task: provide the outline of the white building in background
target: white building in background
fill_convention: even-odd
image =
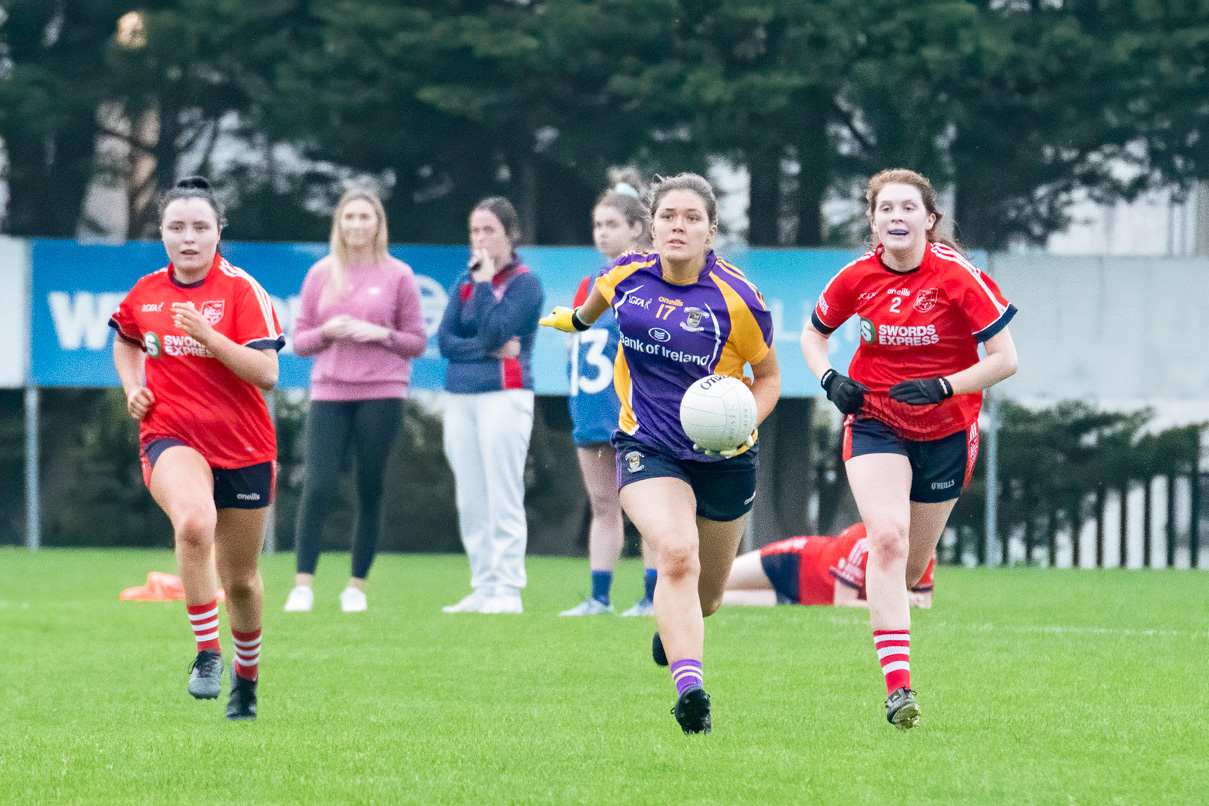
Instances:
[[[1058,255],[1095,255],[1168,257],[1209,256],[1209,185],[1202,183],[1184,199],[1177,199],[1171,190],[1153,191],[1132,202],[1102,205],[1084,197],[1071,209],[1072,223],[1065,231],[1051,236],[1042,252]]]

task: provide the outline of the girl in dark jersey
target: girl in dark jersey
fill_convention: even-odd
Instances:
[[[923,575],[958,497],[971,475],[978,446],[977,419],[983,391],[1016,372],[1017,354],[1007,326],[1015,312],[991,279],[970,264],[955,246],[937,235],[940,217],[931,183],[920,174],[902,169],[883,171],[870,180],[866,195],[874,249],[841,270],[825,288],[800,338],[803,355],[831,400],[846,416],[844,435],[845,469],[870,542],[866,584],[875,644],[887,685],[887,719],[902,731],[918,724],[920,711],[910,680],[910,622],[908,591]],[[831,333],[852,316],[859,316],[861,340],[846,377],[830,367],[827,340]]]

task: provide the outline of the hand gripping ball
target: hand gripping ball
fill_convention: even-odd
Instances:
[[[734,377],[716,374],[699,379],[688,388],[681,401],[680,418],[683,431],[700,449],[718,451],[734,449],[746,440],[755,430],[757,414],[756,404],[753,394],[743,381]]]

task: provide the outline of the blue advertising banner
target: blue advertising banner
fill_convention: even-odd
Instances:
[[[131,242],[120,245],[83,244],[75,241],[40,239],[31,242],[32,282],[31,378],[37,386],[101,387],[119,385],[111,357],[112,333],[107,320],[128,291],[141,276],[166,265],[166,256],[159,242]],[[798,346],[799,334],[826,282],[860,251],[747,249],[724,254],[761,290],[774,318],[775,342],[783,376],[784,396],[814,396],[822,391],[806,367]],[[223,253],[231,262],[252,274],[270,295],[288,341],[281,355],[280,388],[307,388],[311,361],[294,356],[289,339],[298,310],[301,284],[309,267],[327,252],[326,244],[283,244],[223,242]],[[435,336],[450,286],[467,262],[467,247],[399,245],[391,248],[391,253],[411,265],[417,276],[430,343],[425,356],[413,362],[413,388],[437,390],[443,387],[444,367],[436,348]],[[526,247],[519,250],[523,259],[543,281],[546,311],[558,304],[569,304],[581,279],[604,265],[599,253],[588,247]],[[534,370],[538,394],[566,394],[569,386],[566,341],[563,334],[542,327],[535,347]],[[855,318],[844,325],[831,339],[832,364],[846,368],[859,338]]]

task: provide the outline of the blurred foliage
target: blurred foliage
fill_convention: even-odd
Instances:
[[[587,212],[611,165],[632,164],[649,174],[705,169],[716,158],[746,169],[751,177],[749,243],[813,245],[862,237],[861,226],[828,228],[820,215],[825,197],[858,198],[863,179],[886,166],[910,167],[955,190],[958,236],[972,247],[997,249],[1015,241],[1038,243],[1064,226],[1078,190],[1104,202],[1131,198],[1160,184],[1182,191],[1208,176],[1209,6],[1156,0],[1068,0],[1052,3],[981,0],[821,0],[263,0],[144,0],[145,43],[122,45],[114,33],[129,4],[115,0],[8,0],[0,5],[0,136],[6,149],[10,202],[4,231],[17,235],[71,237],[91,226],[80,218],[85,189],[94,178],[116,184],[130,171],[120,158],[96,159],[95,140],[102,131],[127,143],[130,158],[154,159],[145,190],[163,189],[179,174],[200,172],[213,177],[231,201],[231,237],[253,240],[322,240],[325,216],[347,180],[366,176],[384,187],[394,240],[432,244],[464,241],[467,211],[481,197],[501,192],[517,201],[528,238],[539,243],[585,243],[591,238]],[[153,236],[154,212],[136,192],[130,236]]]
[[[998,530],[1001,537],[1020,529],[1028,545],[1028,561],[1034,561],[1033,549],[1050,547],[1058,531],[1077,531],[1084,523],[1104,517],[1097,504],[1108,490],[1127,492],[1131,484],[1146,483],[1156,477],[1189,477],[1197,466],[1201,425],[1188,425],[1155,432],[1150,425],[1154,412],[1148,409],[1132,412],[1107,412],[1083,402],[1069,401],[1048,409],[1032,410],[1008,401],[1000,401]],[[957,504],[949,524],[958,530],[959,542],[956,561],[965,550],[982,551],[985,528],[986,466],[984,433],[981,457],[970,485]],[[1118,535],[1105,535],[1105,541],[1117,541]]]

